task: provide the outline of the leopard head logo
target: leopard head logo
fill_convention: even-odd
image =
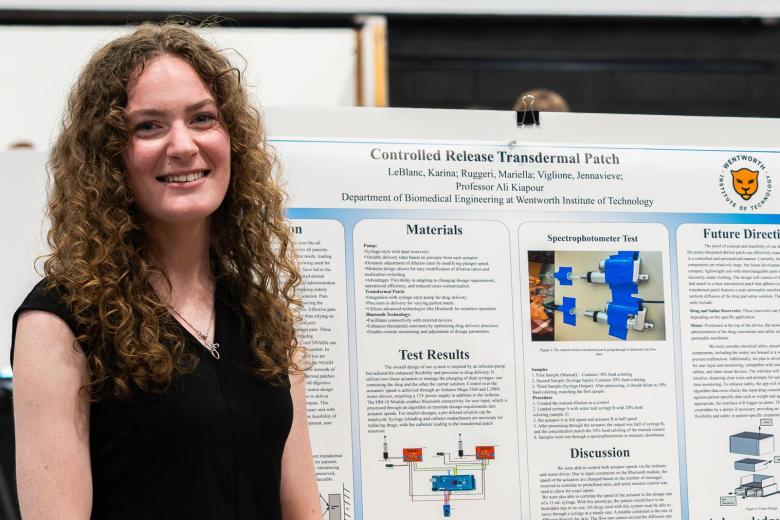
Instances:
[[[747,168],[743,168],[731,172],[734,190],[743,200],[748,200],[756,193],[758,186],[758,171],[753,171]]]

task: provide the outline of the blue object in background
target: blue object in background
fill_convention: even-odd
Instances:
[[[621,251],[616,254],[611,256],[605,260],[605,281],[609,286],[612,293],[612,299],[613,303],[620,305],[630,304],[634,294],[638,294],[638,283],[634,281],[633,277],[634,269],[634,261],[639,258],[639,251]]]
[[[432,491],[473,491],[476,487],[475,476],[468,474],[464,474],[462,475],[434,475],[432,478]]]
[[[558,280],[560,285],[564,286],[568,286],[573,285],[573,281],[567,276],[572,273],[572,267],[566,267],[562,266],[554,273],[554,277]]]
[[[576,326],[576,314],[571,311],[575,308],[576,298],[572,297],[563,297],[561,305],[556,307],[556,310],[561,311],[563,320],[564,323],[572,326]]]
[[[607,307],[607,314],[609,329],[609,335],[626,341],[628,332],[627,325],[629,315],[636,316],[642,307],[642,299],[633,295],[638,294],[638,283],[634,281],[634,263],[639,257],[639,251],[620,251],[604,261],[605,282],[609,285],[612,295],[612,300]]]
[[[616,254],[611,256],[605,260],[604,264],[605,279],[607,284],[624,285],[634,283],[633,278],[634,261],[639,258],[639,252],[635,251],[620,251]]]
[[[628,333],[627,323],[629,315],[636,316],[640,308],[642,299],[638,298],[631,298],[635,301],[630,301],[623,304],[610,303],[607,308],[607,322],[609,326],[609,335],[623,340],[627,340],[627,331]]]

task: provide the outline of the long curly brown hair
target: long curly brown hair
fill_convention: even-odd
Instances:
[[[48,165],[53,182],[47,208],[51,224],[48,239],[51,250],[43,266],[50,286],[58,291],[78,324],[77,339],[87,355],[90,379],[86,389],[93,401],[108,397],[128,398],[140,391],[148,395],[164,392],[176,374],[193,370],[198,356],[187,347],[165,304],[151,286],[151,279],[165,274],[151,259],[151,244],[141,228],[130,194],[122,156],[130,136],[126,115],[127,83],[152,58],[167,53],[186,60],[212,90],[218,105],[220,121],[229,133],[231,150],[231,181],[226,197],[212,217],[210,253],[214,276],[239,289],[235,295],[245,318],[256,375],[271,382],[283,382],[288,372],[302,370],[295,328],[301,303],[294,294],[300,279],[289,226],[283,215],[284,194],[277,181],[274,157],[266,142],[259,114],[250,103],[240,75],[226,57],[186,26],[169,23],[158,25],[148,23],[100,48],[82,71],[69,96],[61,130]]]

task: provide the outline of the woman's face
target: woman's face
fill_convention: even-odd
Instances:
[[[230,138],[225,128],[219,123],[217,105],[210,90],[191,66],[181,58],[166,53],[147,62],[142,73],[127,84],[127,108],[130,132],[129,144],[123,155],[131,192],[137,206],[151,224],[187,224],[205,220],[219,207],[227,191],[230,175]]]

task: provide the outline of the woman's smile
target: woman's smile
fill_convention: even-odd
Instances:
[[[191,172],[173,173],[157,177],[157,180],[163,183],[167,183],[183,185],[184,184],[191,185],[193,182],[201,179],[208,175],[209,170],[198,170]]]

